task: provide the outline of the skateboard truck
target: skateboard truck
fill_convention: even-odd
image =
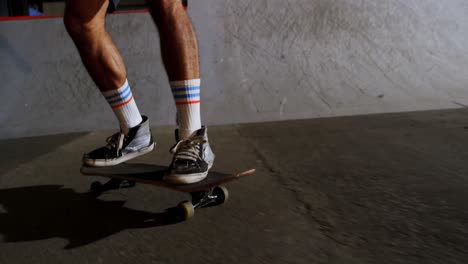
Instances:
[[[229,193],[228,192],[227,188],[223,186],[218,186],[206,191],[191,192],[192,203],[195,208],[200,208],[212,206],[217,205],[219,205],[227,201]]]
[[[222,204],[228,200],[229,194],[228,189],[224,186],[216,186],[209,190],[193,192],[190,192],[191,197],[191,201],[184,201],[178,204],[176,207],[168,209],[168,211],[175,210],[175,216],[182,219],[179,220],[187,220],[193,217],[195,213],[195,209],[205,208]]]
[[[90,187],[90,192],[91,192],[98,195],[104,192],[111,190],[118,189],[131,188],[135,186],[137,184],[133,181],[129,180],[113,179],[109,180],[103,184],[101,182],[97,181],[92,182],[91,186]]]

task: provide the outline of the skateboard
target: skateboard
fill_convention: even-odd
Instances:
[[[100,176],[110,178],[105,184],[98,181],[93,182],[90,187],[90,192],[96,195],[99,195],[107,191],[117,189],[134,187],[138,183],[149,184],[177,191],[188,193],[191,195],[191,200],[179,203],[176,207],[170,208],[185,221],[194,215],[196,209],[219,205],[225,203],[229,197],[229,193],[227,189],[223,184],[254,173],[256,169],[252,169],[233,174],[228,174],[210,171],[207,177],[202,181],[190,184],[171,184],[164,181],[164,177],[168,172],[168,167],[150,164],[136,163],[123,163],[118,165],[109,167],[91,167],[83,165],[80,170],[81,174],[88,176]]]

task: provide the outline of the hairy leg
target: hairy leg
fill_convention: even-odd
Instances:
[[[110,36],[105,29],[105,19],[110,0],[67,0],[64,21],[65,25],[79,52],[84,65],[92,78],[113,110],[120,124],[121,129],[125,135],[129,134],[131,128],[138,126],[143,120],[134,99],[129,85],[126,78],[126,68],[119,52]]]
[[[169,79],[177,110],[178,135],[180,139],[186,139],[201,128],[200,103],[200,80],[198,50],[197,42],[192,23],[187,14],[184,8],[181,0],[147,0],[151,14],[160,34],[160,43],[162,56],[165,68]]]
[[[74,42],[80,54],[82,60],[88,72],[100,90],[104,92],[117,89],[125,83],[126,77],[126,69],[121,56],[112,39],[105,29],[105,18],[107,10],[109,4],[109,0],[67,0],[64,21],[66,28]]]
[[[199,70],[198,45],[192,23],[183,6],[181,0],[148,0],[148,4],[150,9],[151,14],[160,34],[162,58],[170,81],[200,79]]]

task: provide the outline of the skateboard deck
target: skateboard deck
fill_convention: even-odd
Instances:
[[[256,169],[252,169],[237,173],[232,174],[228,174],[212,171],[211,170],[206,178],[200,182],[189,184],[171,184],[164,181],[164,177],[168,172],[167,167],[158,165],[138,163],[123,163],[118,165],[109,167],[94,167],[82,166],[80,170],[81,174],[88,176],[100,176],[115,179],[131,181],[141,183],[154,185],[171,189],[183,192],[195,192],[206,191],[223,184],[236,179],[253,174]]]

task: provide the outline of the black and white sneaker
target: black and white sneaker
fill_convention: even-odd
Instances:
[[[210,147],[208,140],[207,130],[206,126],[194,132],[192,136],[185,140],[178,140],[178,132],[176,129],[176,145],[170,150],[174,155],[172,162],[169,169],[169,173],[165,178],[166,181],[172,184],[188,184],[200,181],[207,177],[209,169],[213,166],[215,156]]]
[[[128,136],[121,132],[118,132],[106,139],[107,145],[92,151],[89,153],[83,155],[83,164],[90,166],[97,167],[113,166],[145,154],[150,152],[153,150],[155,143],[154,144],[149,124],[148,117],[142,115],[143,121],[137,126],[130,129]]]

